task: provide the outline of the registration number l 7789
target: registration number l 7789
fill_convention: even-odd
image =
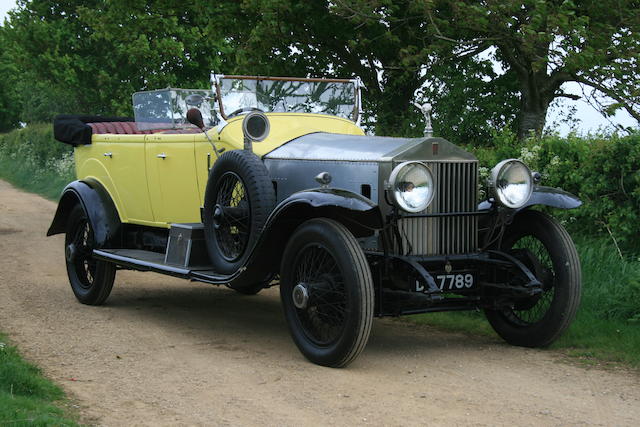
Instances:
[[[436,283],[440,289],[444,291],[449,290],[454,290],[469,289],[474,287],[475,283],[475,278],[473,274],[469,273],[461,273],[457,274],[443,274],[435,276]]]

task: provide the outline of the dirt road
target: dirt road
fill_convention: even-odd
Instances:
[[[636,425],[640,423],[640,377],[635,373],[582,368],[564,363],[556,353],[510,347],[497,339],[473,338],[387,320],[376,320],[369,345],[355,363],[341,370],[318,367],[303,360],[287,333],[276,289],[250,297],[228,290],[147,273],[119,272],[112,295],[104,307],[87,307],[76,302],[69,287],[63,265],[63,237],[44,237],[56,205],[31,194],[21,193],[0,180],[0,329],[8,333],[28,358],[43,367],[44,371],[79,401],[85,422],[102,425],[301,425]]]

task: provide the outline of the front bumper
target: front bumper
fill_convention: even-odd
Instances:
[[[472,310],[483,308],[497,309],[512,306],[520,301],[533,298],[541,294],[544,286],[536,277],[525,255],[489,250],[481,252],[443,256],[417,256],[383,255],[379,253],[367,253],[375,282],[377,302],[377,315],[382,316],[393,316],[438,311]],[[473,278],[473,286],[443,286],[443,276],[469,276]]]

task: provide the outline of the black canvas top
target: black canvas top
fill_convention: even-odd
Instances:
[[[55,139],[61,142],[69,144],[74,146],[91,144],[92,128],[86,123],[110,122],[133,122],[135,119],[128,117],[111,117],[84,115],[59,115],[54,118],[53,126],[54,128],[54,135]]]

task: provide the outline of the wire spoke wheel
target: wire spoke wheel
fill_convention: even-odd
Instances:
[[[574,244],[565,229],[553,218],[539,211],[528,210],[520,213],[515,217],[513,222],[505,231],[500,250],[510,253],[521,261],[542,284],[542,293],[525,299],[516,299],[508,307],[485,309],[487,319],[495,331],[510,344],[528,347],[542,347],[547,346],[557,339],[569,326],[574,318],[579,305],[581,292],[581,277],[580,264]]]
[[[249,239],[251,223],[250,213],[251,207],[246,188],[241,178],[235,172],[226,172],[220,180],[216,200],[216,206],[214,211],[215,237],[222,255],[229,261],[235,261],[243,254],[247,246]]]
[[[93,235],[90,225],[86,218],[82,218],[77,225],[73,242],[76,252],[73,264],[81,286],[85,289],[89,289],[93,285],[96,272],[96,262],[92,256],[92,251],[94,246]]]
[[[550,310],[554,295],[556,277],[549,252],[542,241],[532,235],[527,235],[522,237],[513,245],[512,249],[517,249],[526,250],[537,262],[533,265],[527,265],[542,283],[543,287],[543,293],[532,298],[532,300],[523,304],[517,304],[511,309],[506,311],[505,315],[511,317],[513,322],[521,324],[523,326],[534,324],[542,320],[549,310]]]
[[[104,303],[110,294],[115,279],[116,265],[103,261],[99,261],[93,258],[93,250],[98,247],[92,226],[82,206],[76,205],[72,210],[69,216],[65,240],[65,254],[68,277],[73,291],[77,299],[83,304],[98,305]]]
[[[325,366],[338,367],[346,366],[360,354],[368,340],[372,324],[374,301],[373,283],[368,263],[362,250],[354,236],[344,225],[325,217],[306,221],[296,229],[285,248],[280,269],[280,292],[286,319],[292,337],[302,354],[314,363]]]
[[[333,256],[325,247],[313,244],[304,248],[298,255],[294,263],[296,269],[295,280],[298,285],[306,287],[308,300],[303,308],[296,307],[296,314],[306,335],[318,345],[324,346],[336,341],[343,331],[348,310],[344,278]]]

